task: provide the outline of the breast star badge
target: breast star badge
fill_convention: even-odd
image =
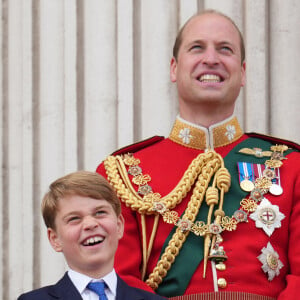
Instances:
[[[280,269],[284,266],[282,262],[279,260],[279,256],[277,252],[275,251],[270,242],[268,242],[267,247],[265,247],[261,250],[262,254],[261,254],[257,257],[262,264],[262,268],[264,272],[268,274],[268,280],[271,281],[275,278],[274,277],[279,275],[280,273]]]
[[[279,211],[279,207],[276,205],[272,205],[270,201],[265,198],[263,198],[261,202],[255,211],[249,217],[256,222],[255,223],[255,224],[257,228],[262,228],[268,236],[271,236],[275,229],[276,228],[280,228],[281,226],[281,220],[285,218],[284,214]]]

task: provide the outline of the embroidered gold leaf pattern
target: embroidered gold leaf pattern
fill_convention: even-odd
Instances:
[[[130,154],[125,154],[123,160],[126,165],[130,166],[134,166],[139,164],[140,162],[140,160],[134,157]]]
[[[242,208],[247,212],[253,212],[255,211],[257,207],[257,203],[253,200],[252,199],[248,199],[244,198],[245,199],[242,199],[240,203]]]
[[[208,231],[208,226],[202,221],[198,221],[196,222],[192,225],[191,230],[195,235],[200,236],[204,236]]]
[[[150,175],[146,174],[145,175],[141,174],[136,176],[132,179],[133,183],[135,183],[137,185],[144,185],[148,183],[148,182],[152,180],[151,179]]]
[[[161,196],[159,193],[155,193],[151,192],[147,194],[143,197],[143,199],[144,201],[149,202],[153,202],[160,201],[158,200],[162,197]]]
[[[288,150],[288,146],[284,145],[273,145],[275,146],[271,146],[271,150],[275,152],[283,152]]]
[[[283,163],[282,162],[281,160],[273,159],[269,160],[268,159],[265,163],[266,166],[270,168],[277,168],[281,167]]]
[[[171,224],[176,224],[179,219],[178,213],[174,211],[168,211],[163,214],[163,219],[166,223]]]
[[[237,226],[237,221],[233,218],[231,218],[227,216],[226,216],[224,217],[223,217],[221,221],[221,225],[223,229],[224,230],[231,231],[236,230]]]
[[[269,188],[272,184],[271,180],[268,178],[264,177],[260,177],[255,180],[255,187],[262,189],[264,189],[268,190]]]

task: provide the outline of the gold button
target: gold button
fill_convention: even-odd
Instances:
[[[222,288],[226,288],[227,286],[227,281],[223,278],[219,278],[218,281],[218,287]]]
[[[217,270],[222,271],[226,270],[226,265],[222,262],[221,262],[217,264],[216,267]]]

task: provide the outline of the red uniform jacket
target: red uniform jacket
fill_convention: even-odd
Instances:
[[[146,182],[136,184],[132,181],[135,175],[127,174],[132,189],[138,190],[141,185],[150,185],[152,193],[158,193],[163,197],[173,191],[194,159],[210,147],[224,159],[225,166],[231,175],[231,187],[225,195],[223,209],[226,216],[232,217],[235,211],[241,209],[241,199],[249,199],[250,193],[240,189],[240,183],[245,175],[238,167],[239,162],[251,168],[256,165],[264,166],[269,157],[271,145],[286,144],[289,148],[284,154],[285,159],[279,159],[283,164],[277,170],[275,181],[283,188],[282,195],[273,195],[267,191],[263,196],[268,202],[266,219],[270,218],[267,212],[275,210],[276,222],[264,223],[272,232],[268,235],[261,226],[262,222],[250,218],[252,212],[248,212],[247,222],[238,222],[235,230],[221,232],[222,240],[220,244],[224,249],[227,259],[221,268],[216,268],[217,263],[208,262],[205,279],[203,277],[204,259],[203,261],[204,237],[189,232],[180,249],[173,247],[178,251],[174,260],[155,289],[156,293],[168,297],[174,297],[182,295],[198,295],[198,297],[188,299],[210,299],[205,297],[209,295],[218,295],[219,299],[241,299],[242,295],[253,295],[253,299],[297,299],[297,288],[300,284],[300,154],[296,149],[297,145],[284,141],[256,134],[243,134],[236,119],[232,118],[212,127],[208,130],[177,119],[169,138],[156,137],[117,151],[114,156],[131,152],[134,158],[139,160],[137,164],[145,178]],[[141,213],[122,198],[122,210],[125,220],[125,234],[121,240],[116,254],[115,267],[120,276],[130,285],[145,289],[152,290],[145,282],[157,265],[177,227],[164,221],[160,215],[157,229],[147,264],[145,278],[141,279],[141,273],[143,258],[143,230],[145,230],[146,242],[148,246],[155,221],[155,213]],[[172,210],[180,216],[184,213],[188,206],[195,186],[190,190]],[[204,201],[197,214],[197,220],[207,222],[208,208]],[[96,170],[113,182],[106,165],[102,163]],[[241,149],[251,149],[250,154],[240,153]],[[250,179],[254,182],[259,175],[253,173]],[[267,155],[261,157],[255,151]],[[114,185],[117,191],[121,186]],[[141,226],[145,219],[145,226]],[[262,216],[256,216],[257,220]]]

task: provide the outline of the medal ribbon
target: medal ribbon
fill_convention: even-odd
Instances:
[[[265,169],[265,165],[263,164],[253,164],[254,178],[259,178],[263,176],[263,172]],[[274,170],[276,177],[272,179],[272,183],[280,185],[280,173],[279,168],[276,168],[271,170]]]
[[[244,180],[249,180],[253,182],[254,182],[254,178],[253,176],[254,174],[253,169],[253,165],[252,163],[242,162],[238,162],[239,177],[239,181],[240,183]]]
[[[280,168],[276,168],[275,171],[276,177],[274,179],[275,183],[276,183],[280,186],[281,186],[280,173]]]

